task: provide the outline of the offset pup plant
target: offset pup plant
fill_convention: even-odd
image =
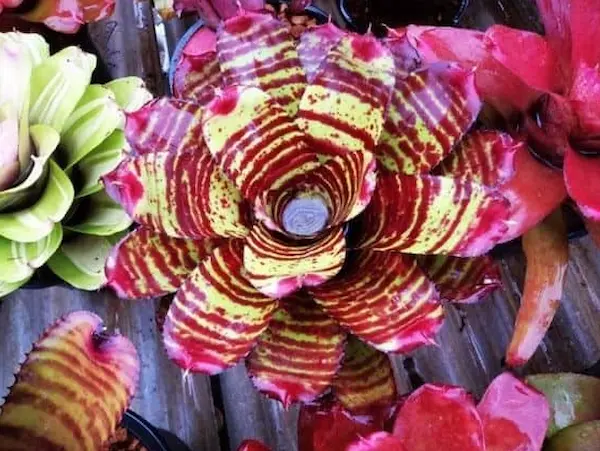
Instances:
[[[134,111],[151,97],[137,78],[120,79],[102,86],[89,84],[97,57],[70,46],[51,56],[47,44],[40,35],[0,32],[0,141],[2,142],[0,176],[0,297],[29,282],[37,269],[46,264],[60,277],[75,287],[94,290],[105,282],[103,268],[107,252],[131,222],[123,210],[106,195],[100,182],[100,176],[114,168],[121,159],[127,144],[123,132],[126,111]]]
[[[100,449],[113,433],[135,392],[139,377],[140,365],[136,350],[128,339],[119,335],[109,335],[103,330],[101,319],[92,313],[81,311],[69,314],[48,328],[35,344],[17,373],[15,382],[0,408],[0,449],[15,451],[30,451],[35,449],[71,451]]]
[[[497,131],[470,131],[482,105],[475,88],[473,72],[454,64],[420,65],[420,59],[401,32],[383,40],[347,33],[330,24],[307,30],[296,43],[286,25],[269,15],[243,12],[220,25],[211,45],[203,46],[199,65],[181,76],[194,78],[179,93],[183,98],[155,100],[127,118],[126,134],[133,154],[103,179],[108,193],[120,203],[139,226],[116,246],[106,265],[108,284],[121,298],[146,298],[176,292],[164,325],[164,343],[170,357],[185,370],[216,374],[244,358],[254,383],[260,390],[286,403],[313,400],[331,388],[355,412],[395,397],[392,372],[384,352],[406,353],[432,342],[443,321],[443,301],[472,302],[499,284],[498,271],[485,253],[510,234],[542,219],[546,215],[529,192],[548,170],[530,155],[525,144]],[[361,385],[366,373],[373,385]]]
[[[30,22],[41,23],[56,31],[64,33],[76,33],[84,24],[94,22],[103,19],[112,15],[115,5],[115,0],[75,0],[68,2],[53,0],[0,0],[0,14],[8,14],[17,16]]]
[[[583,0],[538,0],[537,4],[546,30],[546,36],[496,25],[484,32],[460,29],[411,26],[407,28],[408,37],[425,62],[454,61],[475,70],[476,85],[484,100],[500,114],[512,135],[526,140],[533,152],[551,168],[541,191],[535,193],[547,212],[554,210],[569,196],[586,222],[588,230],[596,242],[600,243],[600,110],[598,101],[600,94],[600,56],[594,31],[600,20],[600,3]],[[526,235],[524,244],[528,262],[528,270],[521,311],[517,320],[516,333],[507,354],[507,362],[512,365],[521,365],[531,357],[549,326],[559,304],[568,256],[565,227],[558,212]],[[520,235],[521,229],[506,238],[511,239]]]

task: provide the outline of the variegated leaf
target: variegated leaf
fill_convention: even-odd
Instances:
[[[482,105],[474,85],[474,73],[455,65],[439,63],[408,74],[398,74],[382,135],[375,152],[381,163],[390,171],[408,174],[427,173],[445,158],[474,122]]]
[[[219,169],[207,150],[201,146],[189,151],[174,153],[166,152],[150,153],[130,157],[122,161],[116,169],[103,177],[105,188],[110,197],[117,201],[136,222],[159,233],[165,233],[169,236],[196,239],[217,236],[242,237],[248,233],[245,208],[240,193]]]
[[[398,84],[399,80],[418,69],[422,64],[421,57],[419,53],[410,41],[406,27],[399,29],[388,29],[388,35],[384,40],[385,44],[391,52],[394,58],[396,73],[396,87]]]
[[[171,82],[171,87],[174,97],[191,100],[201,105],[205,105],[214,97],[216,89],[223,87],[223,80],[221,70],[216,52],[216,35],[214,31],[198,22],[198,25],[187,31],[193,33],[182,49],[173,72]]]
[[[63,131],[64,126],[75,109],[90,83],[92,73],[96,66],[96,57],[83,51],[76,47],[68,47],[46,59],[33,69],[31,79],[31,86],[30,123],[35,124],[44,124],[50,126],[59,132]]]
[[[394,62],[391,53],[372,35],[364,36],[350,34],[341,38],[339,42],[328,54],[313,81],[307,88],[302,98],[297,121],[300,129],[306,133],[310,146],[322,153],[338,154],[350,151],[374,150],[383,128],[385,112],[394,82]]]
[[[432,344],[434,336],[441,326],[443,319],[443,310],[438,300],[438,295],[434,286],[418,267],[414,258],[396,253],[363,251],[351,256],[343,275],[324,285],[310,290],[314,299],[324,310],[355,335],[381,351],[407,353],[422,345]]]
[[[276,101],[265,92],[255,87],[238,86],[225,89],[208,105],[203,120],[204,137],[211,153],[218,162],[221,168],[235,184],[246,199],[253,200],[265,191],[274,190],[295,176],[301,176],[318,165],[318,158],[316,153],[307,147],[304,137],[290,117]]]
[[[120,130],[116,130],[90,153],[79,162],[75,169],[77,173],[77,178],[79,182],[79,188],[74,197],[81,198],[95,193],[102,190],[103,186],[100,178],[116,168],[120,162],[128,146],[124,132]]]
[[[342,228],[333,229],[319,238],[308,242],[292,242],[280,238],[258,223],[252,230],[247,239],[244,249],[244,266],[248,280],[258,291],[272,298],[282,298],[291,294],[304,286],[309,287],[318,286],[335,276],[342,268],[345,257],[345,240]]]
[[[115,0],[75,0],[67,3],[52,1],[41,1],[31,5],[32,7],[24,12],[22,17],[30,22],[44,23],[48,27],[61,33],[74,34],[81,28],[83,24],[94,22],[111,16],[114,10],[115,4]]]
[[[35,156],[31,156],[32,166],[28,175],[21,183],[13,187],[0,192],[0,212],[4,211],[13,210],[20,204],[25,203],[33,198],[44,189],[48,172],[47,166],[47,162],[56,149],[60,140],[60,136],[55,130],[48,126],[44,125],[34,125],[29,128],[29,138],[35,150]]]
[[[125,117],[114,98],[114,94],[108,89],[98,85],[89,85],[79,102],[64,124],[61,136],[61,144],[59,154],[63,168],[69,169],[92,151],[113,133],[115,129],[124,127]]]
[[[138,77],[122,77],[105,84],[104,87],[112,92],[114,96],[114,98],[120,109],[126,113],[133,113],[139,109],[153,98],[152,94],[147,90],[144,80]]]
[[[5,296],[17,290],[27,283],[31,279],[28,277],[24,279],[16,282],[8,282],[0,281],[0,300]]]
[[[505,222],[509,215],[510,204],[498,191],[467,179],[461,179],[424,175],[389,174],[380,174],[374,196],[361,218],[362,235],[360,246],[381,250],[394,250],[417,254],[437,254],[467,257],[481,255],[487,252],[502,239],[507,231]]]
[[[107,259],[105,269],[107,280],[107,285],[115,291],[120,298],[133,299],[156,297],[176,291],[183,283],[188,276],[198,265],[206,257],[223,241],[218,239],[197,241],[172,238],[162,234],[158,234],[148,229],[140,227],[126,236],[115,246]]]
[[[340,328],[335,320],[326,315],[304,292],[282,300],[269,324],[269,328],[258,338],[257,344],[247,359],[247,366],[254,385],[262,392],[282,402],[286,407],[295,402],[310,402],[320,395],[330,386],[342,359],[345,334]]]
[[[386,407],[391,411],[398,395],[391,362],[388,356],[364,343],[355,337],[349,336],[344,352],[344,359],[333,384],[334,395],[341,403],[347,409],[354,415],[366,415]]]
[[[79,201],[74,215],[67,220],[64,226],[65,230],[71,231],[88,235],[103,236],[110,236],[127,229],[132,225],[132,220],[119,204],[114,201],[107,195],[105,191],[100,191]]]
[[[18,451],[29,451],[37,449],[75,451],[96,449],[112,435],[135,392],[138,382],[140,366],[136,350],[128,339],[119,335],[109,335],[103,332],[101,319],[92,313],[79,311],[69,314],[47,329],[26,359],[21,368],[0,412],[0,442],[3,449]]]
[[[249,353],[256,340],[267,328],[272,315],[278,304],[277,301],[263,295],[254,288],[244,276],[242,266],[243,242],[232,240],[218,248],[194,270],[179,290],[169,310],[163,332],[164,344],[169,358],[184,370],[209,374],[215,374],[233,365]]]
[[[484,185],[496,187],[510,202],[510,211],[509,218],[506,222],[508,229],[501,242],[511,241],[530,229],[558,207],[567,196],[561,172],[542,163],[532,156],[526,144],[504,133],[493,131],[476,131],[466,136],[456,149],[442,164],[435,168],[434,173],[459,178],[465,178]]]
[[[69,179],[54,161],[50,159],[48,162],[49,168],[48,181],[43,193],[36,203],[32,206],[13,213],[0,213],[0,236],[19,242],[28,243],[40,240],[49,234],[53,229],[55,224],[62,220],[71,206],[74,196],[74,190]]]
[[[54,274],[71,286],[83,290],[92,291],[100,289],[106,282],[104,267],[112,248],[123,234],[109,236],[75,235],[67,238],[47,262],[48,266]]]
[[[284,23],[268,14],[247,12],[228,19],[219,27],[217,35],[217,53],[223,74],[223,78],[225,86],[238,85],[253,85],[268,93],[292,118],[298,110],[299,101],[306,86],[306,79],[298,55],[295,41]]]
[[[417,260],[421,268],[438,289],[442,300],[457,303],[472,303],[476,302],[502,286],[500,270],[496,262],[489,256],[466,258],[443,256],[419,256]]]
[[[63,231],[60,224],[55,224],[53,229],[50,234],[38,241],[29,243],[20,243],[0,237],[0,280],[9,283],[18,283],[19,281],[28,279],[33,275],[35,271],[45,264],[48,259],[54,254],[60,245],[63,237]]]
[[[315,77],[318,73],[321,65],[325,60],[330,51],[335,47],[346,33],[331,22],[326,23],[328,24],[319,25],[306,30],[302,33],[298,47],[298,54],[306,75],[308,83],[312,83]]]

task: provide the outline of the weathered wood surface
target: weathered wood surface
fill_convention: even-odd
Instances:
[[[241,441],[247,438],[259,438],[278,451],[296,451],[297,407],[286,412],[280,404],[255,393],[242,363],[213,380],[218,389],[212,393],[209,378],[198,376],[191,377],[191,390],[184,386],[181,371],[167,361],[154,321],[154,302],[119,304],[99,293],[88,294],[62,288],[53,288],[39,291],[22,291],[0,302],[0,329],[4,338],[0,345],[0,389],[12,384],[12,372],[20,357],[30,349],[30,344],[49,323],[65,312],[82,308],[97,312],[133,340],[141,355],[142,373],[140,388],[131,408],[157,426],[172,431],[185,441],[193,451],[235,450]],[[505,287],[475,306],[448,307],[447,320],[438,338],[438,346],[419,350],[408,358],[394,357],[396,374],[401,390],[407,393],[413,386],[415,374],[426,381],[462,384],[480,396],[490,380],[502,370],[502,359],[512,331],[523,282],[524,258],[518,254],[501,261]],[[570,244],[571,258],[562,305],[542,345],[523,372],[581,371],[600,359],[600,253],[586,237]],[[89,29],[112,76],[137,75],[143,77],[156,94],[164,93],[165,85],[148,0],[120,0],[115,16]],[[461,22],[464,26],[485,28],[494,22],[540,31],[532,0],[472,0]],[[191,23],[174,20],[165,24],[166,47],[171,55],[175,43]],[[218,417],[213,405],[213,396],[222,407],[229,442],[222,445],[218,443]],[[322,0],[315,2],[342,24],[341,18],[335,6],[336,0]]]

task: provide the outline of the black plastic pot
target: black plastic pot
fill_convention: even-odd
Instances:
[[[349,28],[360,33],[365,33],[370,26],[375,35],[386,35],[386,26],[393,28],[410,24],[429,25],[443,25],[450,26],[458,23],[468,5],[471,0],[396,0],[392,2],[385,0],[338,0],[338,4],[341,14]]]
[[[123,417],[121,423],[122,426],[127,429],[129,433],[141,442],[148,451],[190,451],[186,445],[174,435],[165,431],[159,430],[139,415],[132,411],[127,411]]]

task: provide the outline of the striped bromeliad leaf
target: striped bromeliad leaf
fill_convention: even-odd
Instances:
[[[488,251],[502,239],[507,231],[505,222],[509,215],[510,203],[495,190],[466,178],[456,178],[426,175],[383,174],[379,178],[374,197],[361,218],[364,228],[360,246],[382,250],[394,250],[418,254],[446,254],[465,257],[480,255]]]
[[[243,249],[243,241],[231,240],[218,248],[194,270],[177,293],[167,315],[163,333],[164,343],[169,357],[185,370],[196,371],[212,374],[219,372],[233,365],[249,353],[257,338],[267,329],[270,319],[278,305],[277,301],[262,294],[254,288],[244,276],[242,269]]]
[[[331,385],[342,359],[345,334],[334,319],[325,314],[305,293],[300,293],[281,300],[266,331],[258,339],[257,344],[247,359],[247,367],[253,383],[258,389],[288,406],[294,402],[310,402],[323,393]]]
[[[17,451],[43,448],[49,450],[95,450],[112,435],[136,390],[139,374],[139,360],[135,349],[129,340],[119,335],[110,336],[103,332],[100,318],[89,312],[75,312],[66,316],[47,329],[28,355],[21,367],[0,411],[0,442],[3,448]]]
[[[158,234],[146,228],[139,227],[121,240],[115,247],[106,262],[106,270],[107,284],[122,298],[134,299],[155,297],[176,291],[193,271],[223,240],[211,239],[196,241],[170,237],[163,234]]]
[[[292,118],[297,113],[300,100],[306,86],[306,79],[300,63],[295,41],[285,24],[268,14],[247,12],[235,16],[224,22],[217,31],[217,54],[223,76],[223,81],[226,86],[237,85],[252,85],[260,88],[269,94]]]
[[[434,286],[418,267],[415,260],[408,256],[395,253],[368,251],[363,251],[350,257],[353,261],[341,276],[322,286],[311,289],[311,293],[318,304],[329,314],[358,337],[383,352],[410,352],[421,345],[433,343],[433,337],[441,326],[443,318],[443,310],[438,301],[438,295]]]
[[[300,60],[307,78],[308,83],[312,83],[315,77],[318,73],[321,65],[325,60],[329,53],[340,41],[346,32],[335,26],[331,21],[326,24],[317,26],[307,30],[301,35],[298,47],[298,52]]]
[[[256,225],[249,234],[244,249],[243,260],[247,278],[254,287],[263,294],[277,299],[285,297],[303,287],[314,287],[322,284],[336,275],[342,268],[345,258],[345,249],[346,245],[342,228],[333,229],[318,239],[307,242],[287,242],[281,239],[262,225]]]
[[[445,256],[435,256],[419,256],[417,260],[419,265],[438,289],[442,300],[459,303],[475,303],[500,287],[502,283],[501,279],[500,270],[497,264],[491,257],[487,256],[464,258]]]
[[[372,415],[374,411],[387,408],[391,409],[398,396],[392,366],[388,356],[364,343],[355,337],[349,336],[345,347],[344,358],[342,365],[336,376],[333,386],[334,395],[346,409],[354,415]]]
[[[349,35],[342,37],[337,45],[332,48],[319,68],[318,73],[303,95],[297,120],[300,129],[306,133],[310,145],[321,152],[337,154],[352,151],[374,150],[383,128],[385,111],[390,97],[394,82],[394,62],[390,51],[372,36]]]
[[[475,90],[473,73],[458,66],[441,63],[406,74],[398,73],[382,135],[375,152],[381,162],[388,170],[406,174],[427,173],[447,156],[471,126],[477,117],[481,106],[481,102]]]

